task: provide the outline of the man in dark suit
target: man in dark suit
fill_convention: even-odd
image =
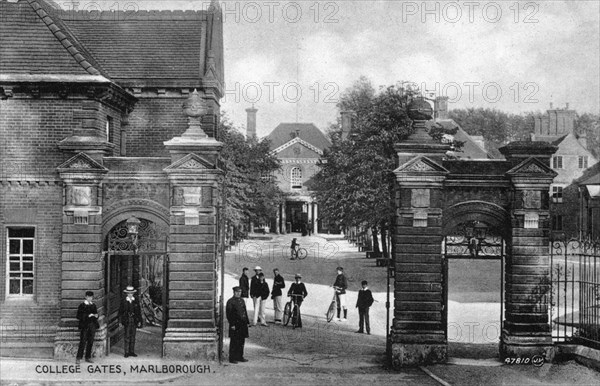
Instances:
[[[247,362],[243,355],[245,339],[249,337],[248,329],[249,321],[245,303],[241,296],[242,288],[237,286],[233,288],[234,296],[227,301],[226,306],[226,317],[229,324],[229,334],[230,340],[229,359],[230,363]]]
[[[361,282],[362,288],[359,292],[356,307],[359,311],[359,329],[356,333],[363,333],[363,324],[366,328],[367,335],[370,334],[369,309],[374,301],[371,291],[367,288],[368,282],[365,280]]]
[[[134,295],[137,291],[132,286],[128,286],[125,290],[126,296],[121,303],[119,313],[120,323],[125,327],[124,340],[124,356],[127,357],[131,356],[136,357],[135,350],[135,344],[136,328],[142,328],[142,322],[141,309],[139,301]]]
[[[246,307],[248,307],[249,292],[250,290],[249,277],[247,276],[248,268],[244,266],[243,271],[241,276],[239,279],[239,287],[241,287],[241,297],[244,301],[246,303]]]
[[[94,363],[91,359],[94,339],[96,330],[99,328],[97,307],[93,302],[93,297],[94,295],[92,291],[87,291],[85,295],[85,301],[79,305],[77,313],[77,318],[79,321],[80,339],[78,351],[76,358],[76,363],[79,364],[85,350],[85,362]]]

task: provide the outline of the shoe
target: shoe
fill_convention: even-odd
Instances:
[[[340,322],[341,320],[341,318],[335,318],[336,321]]]
[[[128,354],[133,357],[137,357],[137,354],[133,353]]]
[[[357,330],[359,331],[355,331],[355,333],[361,333],[362,335],[363,331],[361,330]]]
[[[244,358],[243,358],[238,361],[240,362],[248,362],[248,360]]]
[[[237,364],[238,362],[239,361],[232,360],[228,361],[233,364]]]
[[[124,356],[125,358],[129,357],[129,353],[125,353]]]
[[[347,322],[347,318],[344,318],[340,320],[343,322]]]
[[[370,332],[367,332],[367,335],[370,335]]]
[[[85,361],[89,363],[94,363],[90,358],[86,358]]]
[[[260,325],[268,327],[268,325],[269,324],[263,323]]]
[[[80,358],[76,358],[76,364],[80,364]]]

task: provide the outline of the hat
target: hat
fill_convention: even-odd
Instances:
[[[341,271],[343,271],[343,268],[339,266],[336,268],[336,270]]]
[[[86,297],[89,296],[93,297],[94,295],[93,291],[86,291],[85,295]]]
[[[295,276],[295,278],[302,278],[301,274],[297,273]]]
[[[127,286],[125,290],[122,292],[129,293],[133,293],[138,292],[134,288],[134,287],[130,285],[128,286]]]
[[[234,287],[233,288],[234,293],[236,291],[242,291],[242,288],[239,286],[236,286]]]
[[[259,266],[257,266],[253,269],[256,271],[257,270],[261,270],[263,269]]]

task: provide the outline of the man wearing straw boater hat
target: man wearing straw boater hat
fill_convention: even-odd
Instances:
[[[131,356],[136,357],[138,356],[134,353],[135,345],[136,328],[142,328],[142,322],[141,309],[139,301],[134,295],[137,291],[130,284],[124,291],[126,296],[121,303],[119,314],[121,324],[125,327],[124,338],[124,356],[127,357]]]

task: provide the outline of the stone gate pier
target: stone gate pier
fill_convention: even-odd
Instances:
[[[541,355],[548,359],[553,355],[548,310],[550,267],[548,253],[549,221],[549,187],[556,173],[550,168],[550,158],[557,148],[543,142],[513,142],[500,149],[506,160],[447,160],[445,154],[450,147],[432,139],[426,131],[425,121],[431,118],[431,107],[423,100],[415,100],[408,107],[415,131],[408,139],[396,146],[400,165],[395,171],[397,184],[395,249],[394,318],[391,333],[391,362],[395,368],[445,362],[447,358],[448,335],[447,330],[447,267],[442,247],[443,238],[472,223],[492,231],[503,240],[505,246],[504,267],[504,312],[502,316],[502,330],[499,351],[501,357],[529,357]],[[477,243],[485,241],[469,237],[468,251],[476,258]]]

